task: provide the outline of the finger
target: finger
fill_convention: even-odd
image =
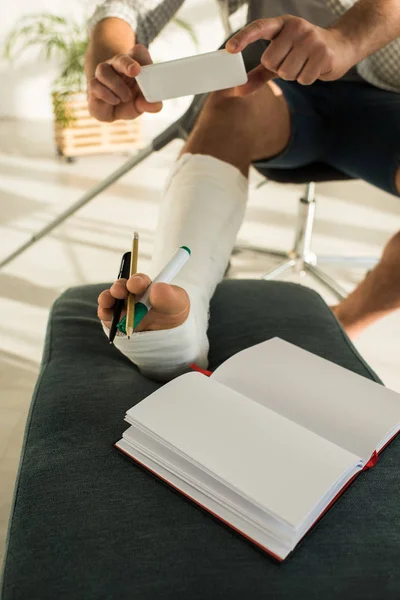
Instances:
[[[309,57],[297,79],[303,85],[310,85],[315,82],[319,78],[323,79],[323,75],[327,76],[332,67],[332,62],[331,57],[325,46],[321,46],[319,47],[314,47],[311,53],[309,51]]]
[[[135,106],[137,111],[141,114],[145,112],[150,113],[156,113],[160,112],[163,106],[162,102],[149,102],[146,100],[141,92],[139,92],[135,101]],[[150,54],[148,50],[144,45],[138,44],[132,49],[131,56],[135,58],[142,66],[153,64]]]
[[[100,319],[104,322],[108,322],[112,321],[113,316],[113,312],[111,309],[107,309],[100,306],[99,306],[97,310],[97,314]]]
[[[91,95],[88,95],[88,107],[90,115],[102,122],[112,122],[114,119],[114,112],[116,108],[119,108],[119,105],[115,106],[108,104],[103,101],[98,99]]]
[[[151,283],[151,279],[147,275],[140,273],[134,275],[128,280],[127,285],[127,289],[132,293],[136,295],[142,295],[146,290]]]
[[[293,49],[286,58],[280,66],[278,70],[278,74],[280,78],[289,81],[295,81],[299,75],[306,63],[309,57],[308,51],[304,50],[304,51],[299,48],[295,47]]]
[[[330,81],[335,79],[335,73],[333,69],[334,59],[333,61],[333,56],[330,52],[325,50],[320,53],[324,55],[321,58],[313,57],[314,61],[319,63],[318,66],[319,73],[318,78],[326,81]],[[314,67],[310,64],[310,68]]]
[[[136,77],[140,73],[141,67],[138,61],[134,59],[132,55],[132,51],[130,51],[129,54],[119,54],[115,56],[107,62],[112,66],[114,70],[129,77]]]
[[[318,79],[320,75],[320,65],[318,61],[314,59],[309,59],[305,64],[302,70],[299,74],[297,78],[298,82],[303,85],[310,85],[314,83]]]
[[[166,315],[178,315],[187,310],[189,303],[189,299],[187,293],[183,288],[163,283],[155,283],[150,290],[150,300],[153,310]]]
[[[113,105],[117,105],[120,103],[120,99],[113,92],[100,82],[97,78],[93,78],[89,83],[88,92],[96,98],[108,104]]]
[[[110,290],[105,290],[99,295],[98,299],[98,303],[101,307],[106,309],[110,309],[114,306],[115,302],[115,298],[111,295]]]
[[[283,62],[293,48],[293,42],[290,35],[287,33],[285,29],[272,41],[261,57],[261,64],[267,69],[275,72],[276,73]]]
[[[110,292],[113,297],[117,299],[123,299],[127,298],[128,294],[127,285],[127,281],[125,278],[121,278],[114,282],[110,289]]]
[[[146,65],[153,64],[150,54],[148,50],[145,46],[141,44],[136,44],[129,54],[138,64],[143,66]]]
[[[226,44],[226,50],[229,52],[234,53],[242,51],[248,45],[260,39],[273,40],[276,36],[284,27],[284,19],[281,17],[274,18],[260,19],[248,25],[232,37]]]
[[[95,73],[96,79],[110,90],[123,102],[129,102],[132,98],[132,93],[128,86],[124,82],[120,74],[115,70],[111,64],[106,63],[102,63],[97,66]]]
[[[269,81],[276,77],[276,73],[274,73],[266,69],[261,65],[259,65],[248,74],[248,80],[246,84],[239,86],[235,89],[235,96],[239,97],[243,97],[252,94],[256,92],[260,89]]]
[[[150,113],[156,113],[160,112],[163,106],[162,102],[156,102],[152,103],[147,101],[144,97],[142,93],[140,92],[135,100],[135,107],[138,113],[141,114],[145,112]]]
[[[138,93],[134,91],[133,94],[133,101],[128,103],[122,103],[114,108],[115,118],[116,120],[121,119],[128,120],[132,120],[136,118],[142,114],[142,112],[138,111],[135,105],[136,101],[136,96],[134,95]]]

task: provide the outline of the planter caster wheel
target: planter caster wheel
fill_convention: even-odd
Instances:
[[[59,157],[63,157],[63,154],[61,149],[59,149],[61,148],[57,146],[56,148],[56,152]]]

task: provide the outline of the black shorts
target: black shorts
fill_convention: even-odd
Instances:
[[[395,175],[400,163],[400,94],[381,90],[365,82],[357,82],[340,80],[333,82],[317,82],[310,86],[303,86],[297,83],[278,79],[274,81],[279,85],[289,105],[291,116],[291,138],[287,147],[282,153],[268,160],[257,162],[257,167],[265,167],[288,169],[307,165],[316,161],[326,163],[352,177],[362,179],[394,195],[400,195],[395,188]]]

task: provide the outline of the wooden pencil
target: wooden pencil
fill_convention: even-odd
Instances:
[[[126,329],[128,340],[133,332],[134,327],[135,309],[135,297],[133,293],[129,293],[127,301]],[[130,277],[137,273],[138,260],[139,238],[139,234],[136,232],[134,232],[132,247],[130,267]]]

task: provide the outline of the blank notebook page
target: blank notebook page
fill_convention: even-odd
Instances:
[[[274,338],[243,351],[235,355],[219,367],[211,378],[251,398],[355,454],[367,461],[379,443],[400,421],[400,395],[380,385],[278,338]]]
[[[190,373],[172,381],[128,411],[129,420],[134,420],[176,448],[189,459],[201,465],[256,504],[294,527],[298,526],[338,479],[357,463],[357,457],[259,404],[198,373]]]

